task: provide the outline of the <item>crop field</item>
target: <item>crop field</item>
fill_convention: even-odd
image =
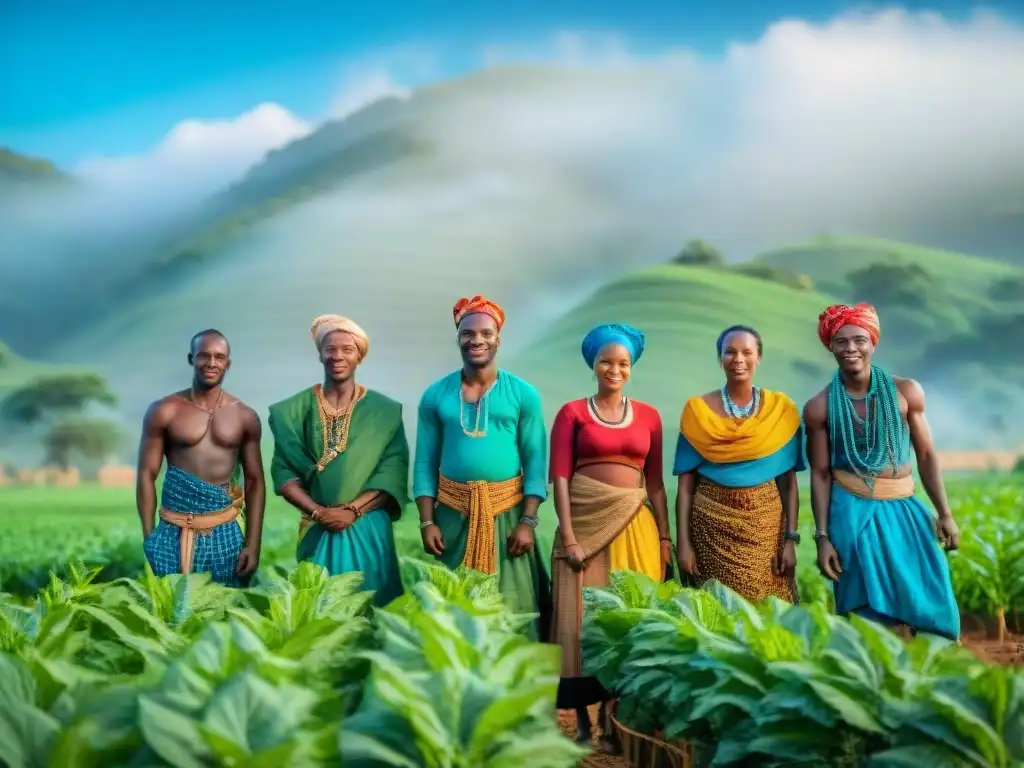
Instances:
[[[247,590],[226,590],[200,576],[155,578],[146,570],[131,490],[0,488],[0,766],[311,766],[548,767],[629,764],[573,744],[571,721],[553,716],[560,655],[555,647],[531,642],[518,632],[524,620],[504,610],[493,580],[474,573],[452,573],[423,560],[412,508],[396,527],[407,594],[384,609],[374,609],[355,574],[335,577],[294,560],[296,514],[276,498],[269,501],[260,573]],[[686,749],[694,765],[900,766],[925,764],[1007,768],[1024,764],[1024,670],[1015,664],[1024,614],[1024,479],[1002,475],[947,482],[964,541],[951,559],[956,593],[964,614],[964,648],[923,637],[908,641],[868,623],[833,616],[830,589],[814,566],[811,517],[805,497],[798,578],[802,603],[794,608],[773,600],[753,607],[715,582],[700,590],[648,583],[632,574],[618,573],[609,589],[588,590],[583,644],[588,666],[618,697],[615,715],[624,749],[636,767],[651,765],[658,750]],[[554,513],[545,505],[537,545],[550,552]]]

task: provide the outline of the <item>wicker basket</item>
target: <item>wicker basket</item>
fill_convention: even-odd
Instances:
[[[693,768],[692,749],[690,744],[681,742],[669,742],[650,735],[641,733],[625,726],[615,717],[614,709],[608,715],[615,730],[621,746],[623,759],[633,768]]]

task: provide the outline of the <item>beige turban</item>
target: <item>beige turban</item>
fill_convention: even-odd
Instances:
[[[362,359],[367,356],[370,345],[368,336],[361,327],[349,319],[339,315],[321,315],[314,320],[311,327],[311,334],[316,345],[319,350],[327,335],[336,331],[352,334]]]

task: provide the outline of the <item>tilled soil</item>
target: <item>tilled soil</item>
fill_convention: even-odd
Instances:
[[[1018,666],[1024,666],[1024,635],[1008,634],[1005,641],[1001,643],[983,633],[965,633],[961,639],[963,647],[975,654],[980,660],[991,663]]]
[[[580,763],[579,768],[630,768],[629,763],[621,757],[610,754],[601,747],[599,741],[602,735],[600,727],[596,724],[598,720],[598,705],[594,705],[590,710],[591,720],[595,724],[593,728],[593,744],[594,752]],[[559,711],[559,726],[566,735],[575,738],[577,730],[576,725],[576,717],[574,711]]]

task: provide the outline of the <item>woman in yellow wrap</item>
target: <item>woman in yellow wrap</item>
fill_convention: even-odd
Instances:
[[[585,361],[594,373],[598,391],[592,396],[568,402],[560,409],[551,430],[550,475],[558,523],[552,555],[553,616],[551,641],[561,646],[564,657],[556,707],[576,710],[579,742],[590,742],[592,731],[587,707],[601,701],[600,719],[606,721],[606,703],[610,696],[594,677],[583,675],[580,641],[584,586],[606,586],[612,570],[633,570],[661,583],[672,555],[663,472],[663,428],[657,409],[625,396],[623,391],[646,346],[643,332],[625,324],[604,324],[590,330],[580,346]]]
[[[763,354],[763,342],[756,330],[745,326],[734,326],[724,330],[717,340],[717,353],[727,382],[720,390],[691,398],[683,410],[673,472],[678,476],[677,515],[677,555],[680,571],[697,581],[716,579],[753,603],[773,595],[790,603],[799,600],[794,577],[795,570],[799,500],[795,472],[805,470],[801,418],[797,405],[786,395],[754,386],[754,374]]]

